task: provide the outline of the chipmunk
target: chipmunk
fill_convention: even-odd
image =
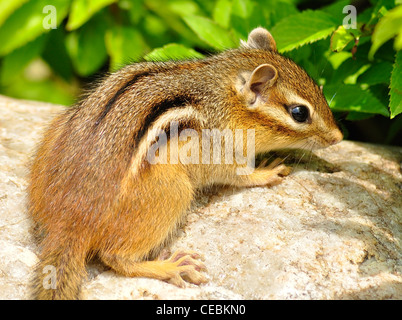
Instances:
[[[238,168],[248,169],[251,162],[217,164],[212,161],[185,164],[180,161],[161,163],[149,161],[166,153],[174,159],[173,139],[189,128],[201,137],[204,129],[253,131],[255,154],[286,148],[322,148],[338,143],[343,137],[320,89],[300,66],[278,53],[273,36],[264,28],[257,28],[250,33],[247,42],[242,41],[241,46],[201,60],[139,63],[126,66],[106,78],[82,101],[55,118],[47,130],[39,147],[31,169],[29,188],[29,212],[42,235],[40,259],[34,281],[34,296],[39,299],[79,299],[80,287],[86,273],[86,261],[95,255],[116,272],[128,277],[148,277],[167,281],[180,287],[185,286],[185,281],[195,284],[205,283],[206,279],[203,273],[205,267],[198,254],[190,251],[176,252],[168,260],[151,260],[167,242],[184,219],[197,190],[215,184],[226,184],[236,186],[262,186],[281,180],[280,176],[290,173],[288,167],[277,162],[267,167],[252,168],[248,174],[239,174]],[[46,266],[53,266],[55,271],[53,287],[47,290],[44,285],[47,280]],[[243,140],[235,142],[243,153],[246,149],[247,141],[244,135]],[[149,151],[157,141],[161,142],[157,151],[150,158]],[[187,139],[178,139],[178,149],[186,147]],[[170,133],[168,140],[154,132]],[[202,141],[197,147],[213,148]],[[172,129],[171,122],[177,123],[176,130]]]

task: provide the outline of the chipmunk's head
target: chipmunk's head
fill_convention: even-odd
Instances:
[[[254,69],[245,71],[239,75],[240,79],[237,88],[246,101],[247,108],[253,115],[258,123],[256,137],[256,148],[258,143],[262,152],[264,142],[270,145],[270,149],[285,148],[299,148],[312,149],[323,148],[340,142],[343,136],[336,123],[326,100],[321,90],[305,71],[290,59],[284,57],[277,52],[276,44],[271,34],[263,28],[257,28],[251,32],[247,42],[242,42],[242,46],[249,54],[257,56],[259,63]]]

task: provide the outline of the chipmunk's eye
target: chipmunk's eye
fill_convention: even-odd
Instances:
[[[307,121],[309,118],[309,110],[306,106],[302,105],[294,105],[289,108],[289,110],[290,114],[295,121],[298,122],[302,123]]]

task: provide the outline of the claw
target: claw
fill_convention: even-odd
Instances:
[[[267,169],[273,169],[279,166],[283,161],[283,159],[279,158],[277,158],[273,160],[267,167]]]
[[[189,256],[194,259],[198,259],[202,257],[197,253],[197,252],[189,250],[179,250],[181,251],[176,251],[168,260],[172,262],[174,262],[185,256]]]
[[[167,267],[169,276],[168,282],[182,288],[185,287],[185,281],[198,285],[207,282],[207,278],[199,272],[202,271],[206,271],[206,266],[200,261],[195,259],[201,258],[199,254],[193,251],[176,251],[170,258],[166,260],[166,263],[170,265]]]

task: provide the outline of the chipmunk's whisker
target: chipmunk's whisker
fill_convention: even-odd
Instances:
[[[328,104],[330,106],[337,93],[337,90],[332,97]]]

